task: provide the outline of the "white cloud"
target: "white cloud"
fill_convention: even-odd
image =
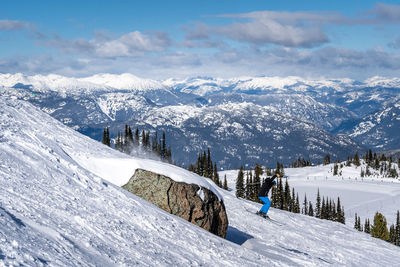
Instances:
[[[160,32],[152,32],[148,34],[144,34],[138,31],[134,31],[123,35],[115,39],[111,39],[107,36],[103,35],[99,37],[97,33],[94,39],[88,40],[83,38],[71,40],[64,39],[59,36],[55,36],[53,39],[39,42],[40,45],[54,47],[65,53],[80,55],[90,55],[94,57],[128,57],[141,56],[148,52],[158,52],[163,51],[170,45],[171,41],[166,33]]]
[[[21,30],[29,27],[29,24],[26,22],[15,20],[0,20],[0,31],[4,31]]]

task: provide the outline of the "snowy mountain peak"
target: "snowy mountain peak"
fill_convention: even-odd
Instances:
[[[30,76],[19,73],[15,74],[0,74],[0,85],[5,87],[24,86],[31,85],[33,89],[41,91],[49,91],[74,92],[100,90],[110,90],[114,89],[123,90],[137,90],[141,91],[145,90],[160,89],[165,88],[162,84],[154,80],[140,78],[132,74],[126,73],[118,75],[110,74],[99,74],[88,77],[82,78],[67,77],[55,74],[41,75],[36,75]]]
[[[143,90],[160,89],[165,87],[159,82],[154,80],[140,78],[132,74],[128,73],[121,74],[98,74],[88,77],[79,79],[82,81],[90,82],[94,84],[111,87],[118,89],[128,89]]]

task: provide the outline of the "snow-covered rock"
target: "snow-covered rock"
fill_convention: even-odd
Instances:
[[[220,196],[207,188],[199,186],[198,183],[177,182],[165,175],[161,175],[154,172],[137,169],[128,183],[123,186],[123,188],[136,195],[156,205],[162,209],[170,213],[178,216],[204,229],[221,237],[225,238],[228,226],[228,220],[223,200]],[[187,181],[187,174],[183,173],[181,180]]]

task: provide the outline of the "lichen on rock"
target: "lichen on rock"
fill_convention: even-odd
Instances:
[[[228,220],[224,204],[213,192],[196,184],[189,184],[182,182],[177,182],[166,176],[141,169],[137,169],[132,177],[129,181],[123,188],[132,193],[156,205],[160,208],[170,213],[180,217],[188,221],[201,227],[206,230],[219,236],[225,238],[228,225]],[[201,196],[197,193],[202,191]]]

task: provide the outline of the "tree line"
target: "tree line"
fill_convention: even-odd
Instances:
[[[134,135],[132,129],[129,125],[125,125],[124,131],[119,131],[115,140],[115,149],[124,153],[129,154],[139,151],[143,154],[148,154],[155,155],[163,161],[167,162],[172,163],[172,154],[171,147],[167,145],[165,132],[162,132],[162,136],[158,137],[158,132],[154,132],[153,136],[151,136],[150,131],[143,130],[140,132],[139,128],[136,128]],[[102,143],[106,145],[111,147],[111,141],[109,131],[109,126],[103,130]]]
[[[341,204],[339,196],[337,202],[324,196],[321,198],[320,193],[318,188],[316,201],[315,205],[307,199],[306,193],[301,204],[300,203],[299,197],[294,188],[291,188],[287,179],[278,178],[276,187],[275,184],[271,190],[271,207],[295,213],[302,213],[302,214],[328,220],[336,221],[345,224],[345,219],[344,208]],[[264,172],[262,167],[256,163],[254,170],[245,171],[243,167],[239,168],[238,176],[236,180],[236,196],[242,198],[260,203],[262,202],[258,199],[258,193],[265,179],[260,179]],[[273,174],[280,174],[280,176],[284,176],[284,172],[283,165],[278,162],[275,171],[267,168],[265,172],[268,177]],[[246,181],[244,178],[246,172]]]
[[[208,148],[207,152],[205,151],[202,152],[198,154],[197,160],[195,164],[190,164],[188,168],[188,170],[197,174],[204,177],[209,178],[218,186],[226,190],[228,189],[226,177],[226,175],[225,175],[223,183],[222,183],[220,179],[216,162],[212,161],[210,149]]]
[[[369,234],[373,237],[381,239],[400,247],[400,212],[397,210],[397,216],[395,224],[392,224],[388,229],[386,220],[385,216],[378,212],[377,211],[374,217],[373,225],[370,224],[369,218],[365,219],[364,227],[361,223],[360,217],[355,214],[355,221],[354,228],[361,232],[363,231]]]

